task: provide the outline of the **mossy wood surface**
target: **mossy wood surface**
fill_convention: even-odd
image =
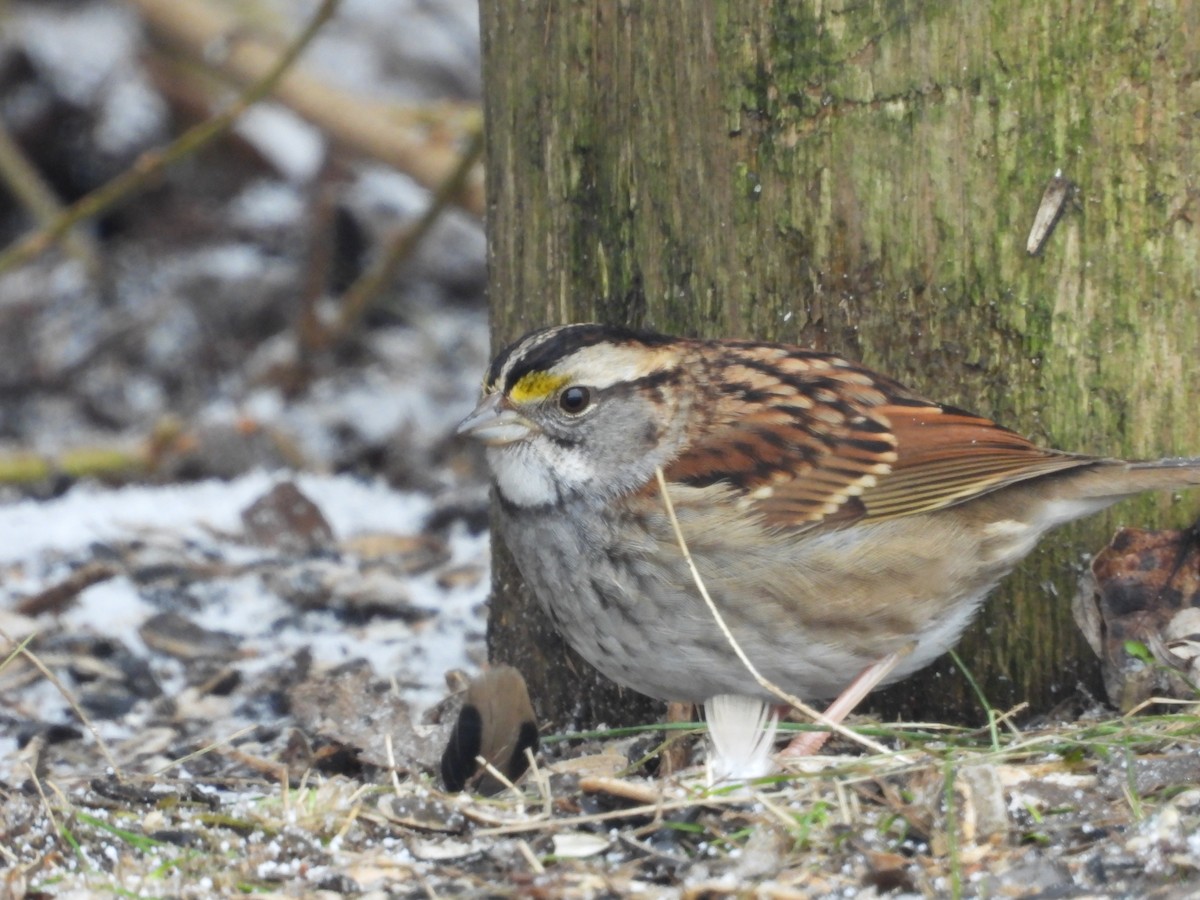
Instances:
[[[597,319],[692,334],[777,338],[841,352],[888,372],[939,399],[980,411],[1051,446],[1140,457],[1200,452],[1200,138],[1200,4],[1126,2],[931,3],[685,2],[484,2],[482,8],[487,126],[490,275],[496,345],[538,324]],[[993,705],[1048,708],[1083,685],[1097,691],[1096,666],[1071,619],[1069,604],[1085,553],[1104,546],[1117,520],[1148,526],[1186,523],[1200,505],[1194,497],[1131,503],[1051,538],[995,596],[959,649]],[[598,688],[552,639],[500,549],[489,639],[493,655],[522,666],[543,713],[558,721],[645,716],[631,697]],[[963,677],[942,663],[875,700],[884,715],[978,720],[980,705]],[[1058,168],[1076,189],[1041,256],[1028,256],[1025,241],[1044,188]]]

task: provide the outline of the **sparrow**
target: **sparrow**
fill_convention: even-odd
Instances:
[[[484,377],[482,399],[458,430],[485,443],[501,535],[546,615],[573,648],[612,681],[655,698],[702,703],[720,695],[775,700],[733,649],[730,634],[764,678],[791,694],[813,699],[835,697],[853,682],[859,695],[919,671],[955,644],[991,589],[1052,529],[1144,491],[1170,491],[1200,484],[1200,458],[1132,462],[1043,448],[985,417],[927,399],[897,381],[836,355],[779,343],[678,337],[600,324],[572,324],[533,331],[499,352]],[[668,498],[695,567],[730,635],[703,600],[667,513]]]

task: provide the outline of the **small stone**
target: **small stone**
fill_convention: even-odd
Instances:
[[[203,628],[179,613],[168,612],[154,615],[140,627],[139,634],[146,645],[153,649],[182,660],[232,659],[238,654],[239,640],[235,635]]]

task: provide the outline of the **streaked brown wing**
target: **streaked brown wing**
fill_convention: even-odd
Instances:
[[[705,394],[695,410],[695,420],[687,450],[666,469],[667,479],[699,487],[720,483],[729,484],[772,525],[787,527],[818,523],[838,515],[891,468],[897,457],[895,440],[885,419],[874,412],[889,396],[873,375],[831,355],[776,345],[725,344],[707,361],[713,376],[699,388]]]
[[[772,526],[788,528],[895,518],[950,506],[1014,482],[1090,463],[1090,458],[1046,450],[987,419],[926,401],[886,378],[832,356],[791,348],[746,344],[713,363],[720,368],[687,450],[665,472],[667,479],[701,487],[720,482],[730,484]]]
[[[889,422],[897,443],[898,457],[890,472],[862,496],[866,519],[876,520],[932,511],[976,497],[1006,485],[1058,471],[1088,465],[1094,462],[1094,458],[1045,449],[985,418],[951,408],[930,405],[887,405],[878,410]]]

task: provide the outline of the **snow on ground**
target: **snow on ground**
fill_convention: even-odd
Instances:
[[[282,664],[307,647],[317,667],[329,667],[364,658],[380,678],[394,678],[407,704],[420,710],[446,695],[444,675],[448,670],[477,668],[485,625],[484,605],[489,587],[488,537],[456,523],[447,530],[448,561],[434,569],[411,575],[402,583],[410,605],[436,612],[424,622],[375,616],[364,622],[348,621],[326,608],[301,611],[272,590],[270,572],[280,569],[277,551],[244,543],[240,512],[282,480],[292,480],[323,513],[338,542],[363,534],[420,535],[433,505],[428,495],[396,491],[379,481],[340,476],[257,472],[228,481],[105,489],[83,485],[52,501],[21,501],[0,508],[0,569],[7,574],[0,592],[0,610],[64,579],[81,559],[96,556],[96,548],[135,542],[162,545],[168,555],[180,547],[232,567],[229,575],[208,580],[187,593],[189,620],[202,628],[236,637],[239,671],[246,680]],[[33,624],[39,631],[60,629],[69,635],[109,637],[149,663],[166,696],[177,696],[185,687],[183,667],[147,646],[139,632],[146,621],[164,609],[146,587],[123,575],[87,587],[64,612],[42,614]],[[45,682],[35,692],[24,691],[16,715],[45,723],[75,721],[66,701]],[[135,719],[128,717],[102,723],[101,733],[112,740],[125,736]],[[476,568],[480,577],[460,583],[438,584],[440,571]],[[18,737],[12,732],[0,736],[0,759],[14,760]]]
[[[367,531],[419,532],[431,505],[427,495],[394,492],[381,483],[339,476],[275,474],[258,471],[229,482],[213,480],[198,483],[155,486],[127,486],[112,491],[93,485],[81,485],[60,498],[48,501],[26,500],[0,507],[0,564],[25,563],[50,551],[68,553],[86,548],[92,542],[135,537],[140,530],[167,529],[180,537],[205,538],[215,533],[241,531],[240,511],[284,477],[293,479],[322,510],[339,539]]]

